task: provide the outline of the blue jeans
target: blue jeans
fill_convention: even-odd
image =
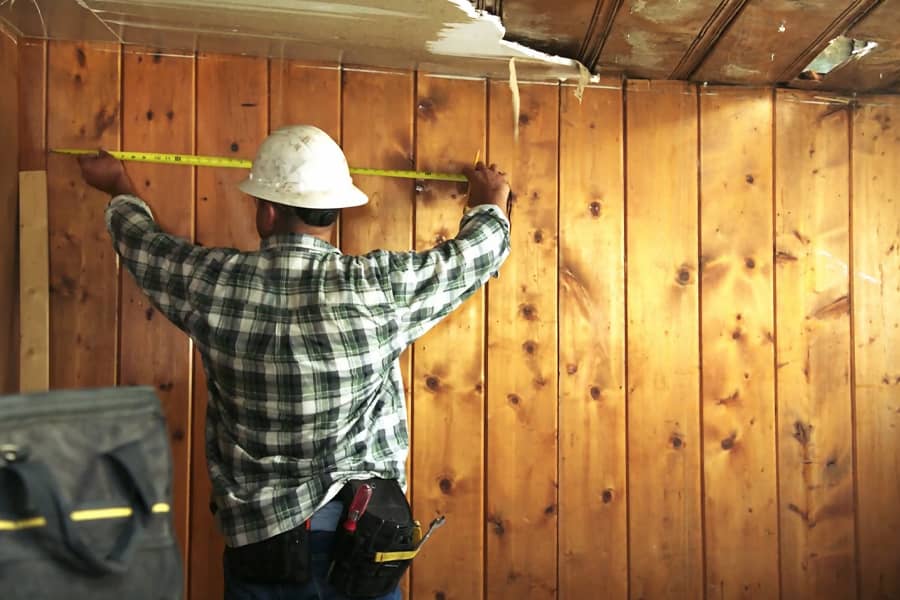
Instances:
[[[335,536],[334,530],[337,525],[335,514],[340,515],[340,504],[332,503],[313,516],[311,523],[310,542],[312,580],[304,584],[269,584],[244,582],[225,570],[225,600],[346,600],[346,597],[338,593],[327,581],[327,577],[331,562],[331,553]],[[374,600],[403,600],[400,591],[397,587],[393,592]]]

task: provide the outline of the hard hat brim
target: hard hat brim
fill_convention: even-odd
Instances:
[[[289,206],[312,209],[327,210],[361,206],[368,203],[367,195],[351,183],[342,187],[320,192],[314,192],[300,193],[276,190],[269,186],[247,178],[238,185],[239,189],[246,194],[272,202]]]

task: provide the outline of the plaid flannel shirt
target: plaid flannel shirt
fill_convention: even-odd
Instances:
[[[376,251],[363,256],[346,256],[318,238],[299,234],[271,236],[254,252],[202,247],[160,231],[147,204],[134,196],[119,196],[110,203],[105,218],[117,254],[155,306],[193,339],[201,355],[208,382],[206,450],[218,525],[232,547],[260,541],[299,526],[337,493],[346,481],[374,476],[398,479],[404,486],[409,437],[399,359],[404,349],[480,288],[497,271],[509,252],[509,222],[495,206],[476,207],[463,216],[458,236],[422,253]]]

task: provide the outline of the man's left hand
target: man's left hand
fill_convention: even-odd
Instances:
[[[78,159],[84,181],[89,185],[111,196],[126,195],[135,195],[134,185],[126,172],[123,163],[104,150],[100,150],[99,155],[81,155]]]

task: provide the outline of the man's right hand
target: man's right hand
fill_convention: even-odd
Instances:
[[[500,172],[494,163],[488,168],[482,162],[478,162],[474,167],[466,167],[463,171],[469,182],[469,192],[468,207],[474,207],[487,204],[493,204],[497,206],[506,214],[507,202],[510,192],[510,187],[504,173]]]

